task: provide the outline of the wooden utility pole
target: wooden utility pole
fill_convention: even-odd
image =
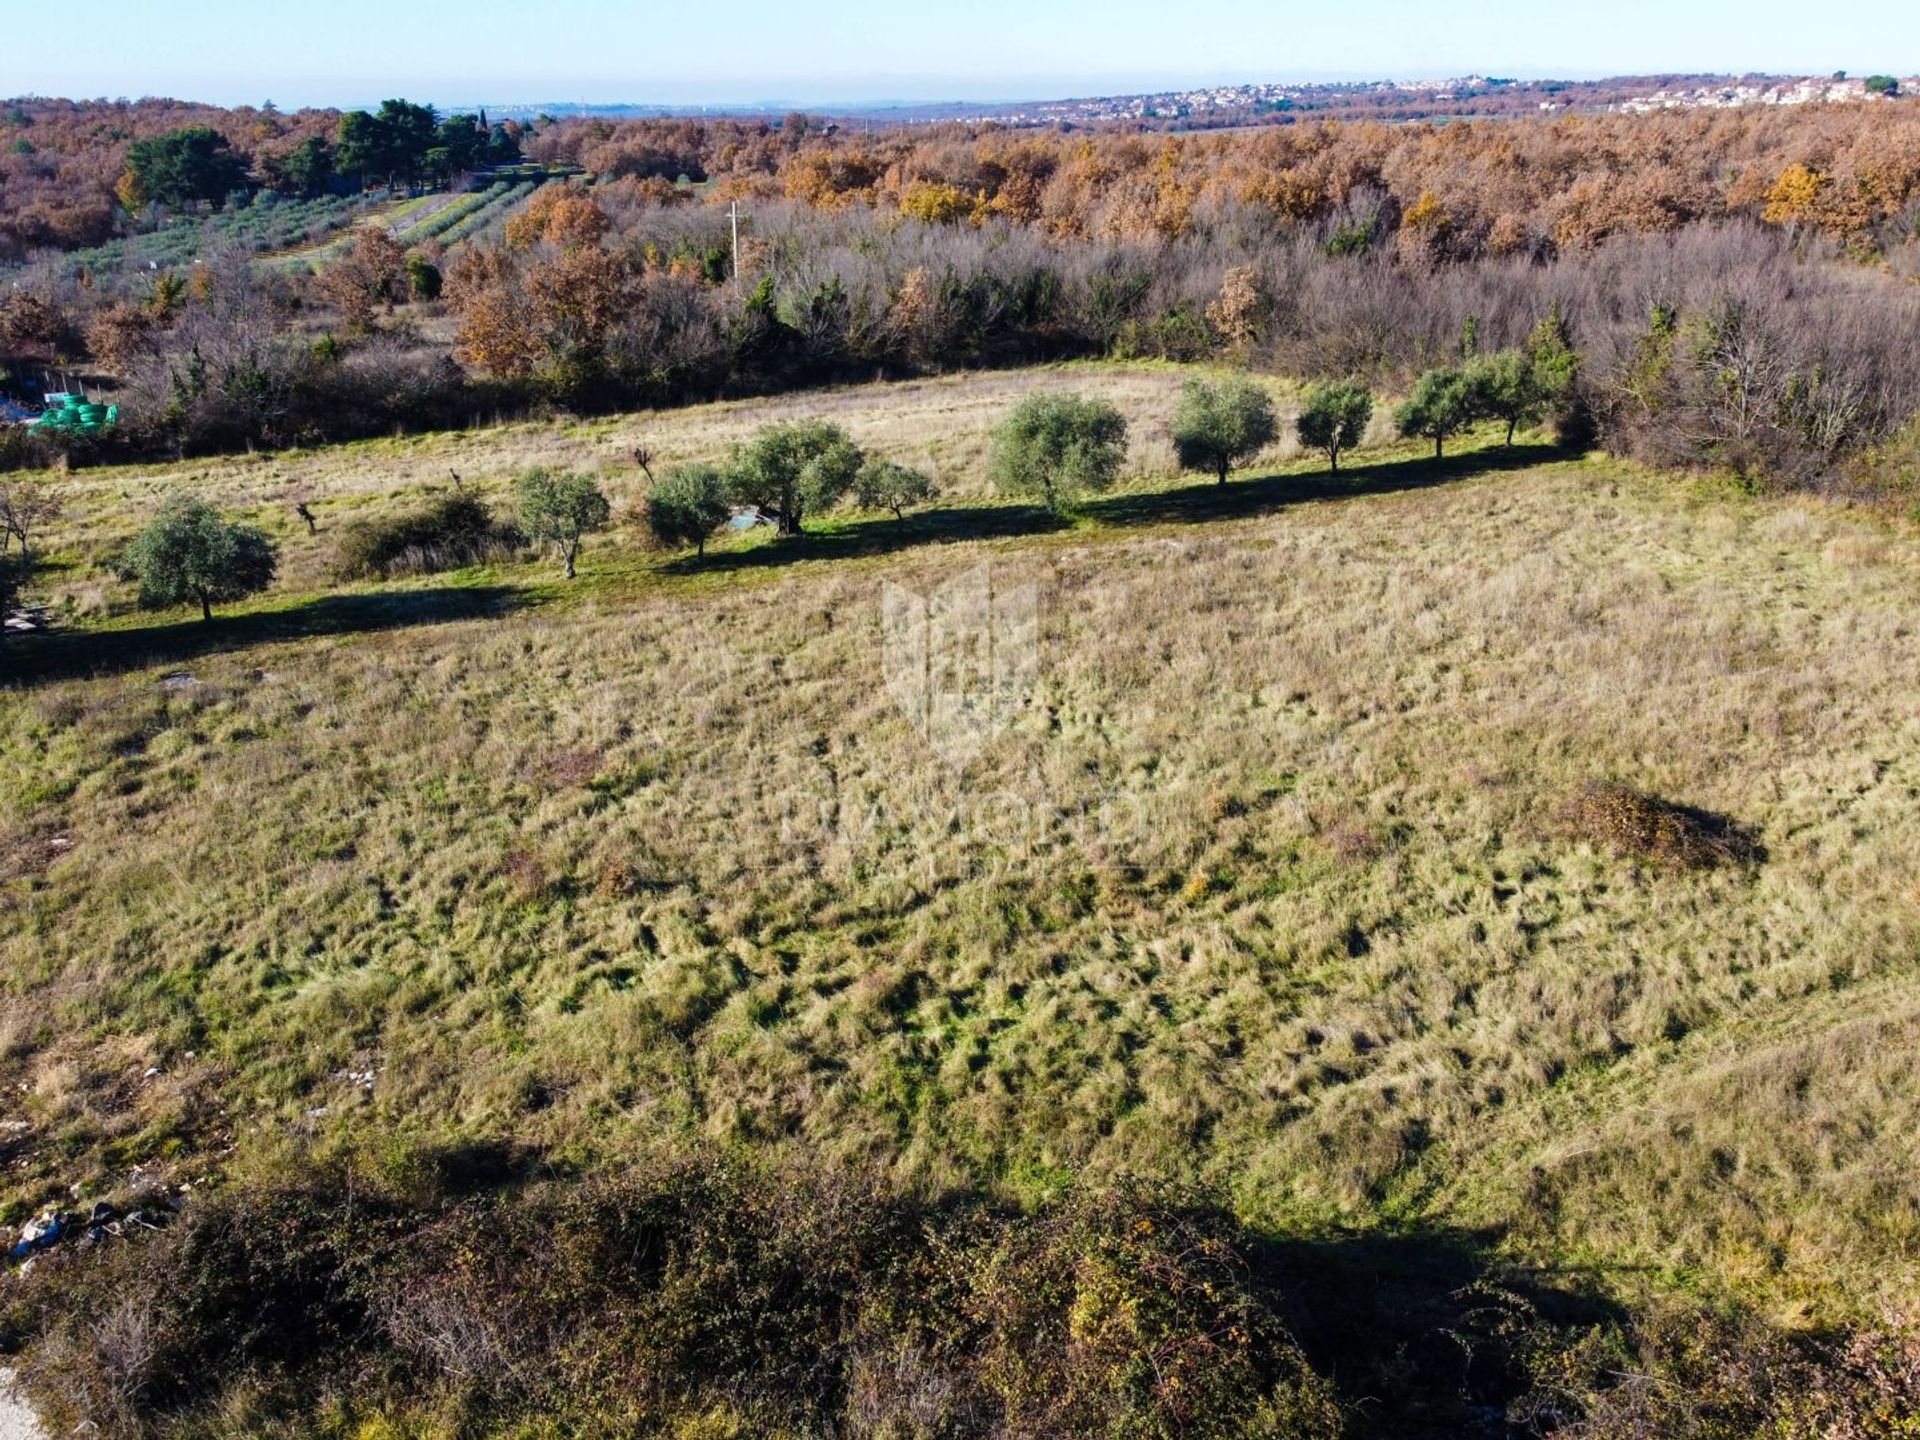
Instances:
[[[739,203],[735,199],[730,206],[730,217],[732,229],[732,253],[733,277],[736,283],[740,280],[739,230]]]

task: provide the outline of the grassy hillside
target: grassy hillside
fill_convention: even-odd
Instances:
[[[1874,519],[1807,501],[1758,501],[1532,445],[1446,460],[1377,445],[1336,482],[1285,452],[1221,489],[1171,477],[1163,426],[1177,371],[1082,368],[891,386],[653,415],[70,477],[54,587],[76,628],[6,655],[18,678],[0,694],[0,1111],[6,1221],[56,1202],[344,1158],[394,1174],[449,1142],[508,1141],[571,1175],[713,1149],[861,1174],[882,1194],[982,1193],[1033,1206],[1080,1174],[1201,1184],[1259,1235],[1474,1233],[1500,1258],[1634,1304],[1672,1293],[1753,1307],[1780,1325],[1877,1322],[1920,1281],[1920,980],[1918,545]],[[326,579],[338,525],[452,481],[491,493],[530,461],[601,466],[619,505],[644,492],[628,453],[644,443],[661,463],[713,455],[765,417],[828,412],[874,448],[936,469],[947,497],[906,522],[838,517],[802,541],[732,540],[702,564],[643,551],[634,530],[601,537],[570,586],[545,562],[358,587]],[[969,758],[929,742],[887,690],[884,585],[925,593],[986,565],[998,592],[1038,595],[1034,682],[1005,729]],[[287,548],[281,589],[214,622],[136,615],[95,564],[167,492],[190,487],[277,530]],[[977,477],[985,426],[1030,386],[1103,390],[1135,417],[1135,474],[1061,526],[986,496]],[[1635,834],[1587,788],[1608,783],[1665,800],[1740,843],[1705,865]],[[321,520],[311,539],[287,507],[300,497]]]

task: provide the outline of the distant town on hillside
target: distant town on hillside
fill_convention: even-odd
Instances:
[[[735,105],[686,106],[568,102],[488,103],[486,110],[498,118],[650,118],[711,115],[749,116],[808,108],[848,121],[893,125],[961,121],[1030,127],[1135,125],[1151,129],[1201,129],[1325,119],[1425,120],[1559,112],[1620,113],[1885,101],[1920,95],[1920,76],[1853,75],[1843,72],[1819,76],[1666,74],[1589,80],[1525,79],[1474,76],[1445,80],[1381,80],[1341,82],[1228,84],[1120,95],[1021,101],[884,102],[836,106],[774,101]]]

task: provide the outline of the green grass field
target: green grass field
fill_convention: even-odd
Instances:
[[[1204,1184],[1255,1232],[1300,1237],[1472,1232],[1498,1257],[1631,1305],[1670,1295],[1749,1307],[1779,1326],[1883,1323],[1920,1281],[1920,809],[1920,544],[1876,517],[1807,500],[1763,500],[1606,461],[1479,441],[1436,465],[1414,446],[1370,445],[1337,480],[1285,448],[1224,488],[1172,475],[1164,425],[1178,370],[1085,365],[204,463],[75,473],[46,579],[66,631],[10,648],[0,706],[0,1219],[16,1223],[50,1204],[410,1146],[505,1138],[576,1174],[704,1148],[856,1170],[897,1193],[981,1192],[1033,1206],[1079,1174]],[[834,515],[801,541],[728,540],[701,563],[648,551],[630,519],[592,544],[572,585],[546,559],[386,584],[334,585],[327,562],[338,526],[452,482],[498,497],[514,468],[536,461],[596,468],[625,512],[645,493],[628,453],[643,443],[659,465],[715,455],[765,417],[826,413],[871,448],[936,470],[944,498],[906,521]],[[884,586],[926,594],[985,565],[998,590],[1037,595],[1032,686],[970,758],[934,745],[888,692]],[[138,614],[101,562],[164,495],[185,489],[270,527],[286,546],[279,588],[216,619]],[[1018,393],[1055,385],[1106,393],[1131,415],[1136,457],[1122,488],[1053,526],[983,490],[984,432]],[[1759,848],[1737,864],[1689,870],[1607,844],[1575,802],[1590,782],[1618,782],[1743,826]]]

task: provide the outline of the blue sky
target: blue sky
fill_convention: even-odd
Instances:
[[[257,0],[96,0],[17,17],[0,49],[0,95],[138,96],[150,93],[231,103],[363,104],[394,94],[441,104],[556,100],[715,103],[1034,98],[1157,88],[1208,81],[1449,76],[1469,73],[1577,77],[1657,71],[1912,72],[1920,69],[1920,4],[1913,0],[1558,0],[1411,3],[1407,0],[774,0],[637,3],[594,0],[318,0],[270,5]]]

